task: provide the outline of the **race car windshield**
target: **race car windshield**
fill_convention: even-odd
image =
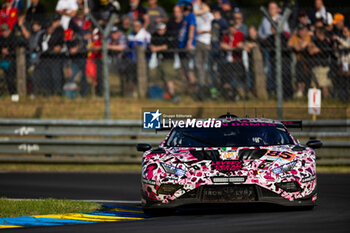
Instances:
[[[214,128],[174,128],[165,145],[169,147],[229,147],[254,146],[288,145],[295,143],[286,131],[284,127],[268,126],[256,126],[252,127],[242,126],[226,126],[228,127]]]

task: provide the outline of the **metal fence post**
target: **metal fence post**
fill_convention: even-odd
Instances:
[[[141,98],[145,98],[146,96],[148,83],[147,85],[147,65],[145,53],[145,47],[143,46],[139,46],[136,48],[137,56],[137,71],[138,91],[138,97]]]
[[[16,69],[17,87],[17,93],[21,96],[25,96],[26,94],[26,60],[25,55],[26,57],[26,51],[24,47],[17,47],[16,50]]]
[[[281,38],[281,34],[283,31],[283,27],[285,23],[289,17],[291,13],[291,11],[288,7],[284,12],[281,22],[279,22],[278,26],[277,24],[271,17],[267,11],[264,7],[259,8],[264,14],[276,31],[275,38],[275,45],[276,73],[277,95],[277,115],[280,120],[283,118],[283,93],[282,72],[282,49]]]
[[[110,92],[109,82],[108,61],[108,55],[107,40],[109,36],[111,30],[117,17],[118,16],[114,13],[112,14],[106,27],[103,29],[98,23],[91,13],[89,13],[88,16],[92,22],[99,30],[102,34],[103,35],[102,44],[102,57],[103,77],[104,96],[105,102],[105,119],[110,119]]]

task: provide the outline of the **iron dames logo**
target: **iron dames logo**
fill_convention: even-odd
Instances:
[[[161,127],[161,114],[158,109],[156,112],[144,112],[143,115],[143,128],[146,129],[160,129]]]

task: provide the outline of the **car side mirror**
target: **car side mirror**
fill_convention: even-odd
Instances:
[[[306,146],[311,148],[314,149],[318,149],[322,147],[323,145],[322,141],[318,140],[309,140],[306,144]]]
[[[137,151],[141,151],[144,152],[151,149],[153,147],[149,144],[145,143],[140,143],[136,145]]]

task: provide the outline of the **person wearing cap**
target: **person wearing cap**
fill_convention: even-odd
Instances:
[[[17,90],[16,81],[16,75],[15,52],[15,39],[12,33],[11,32],[10,27],[5,23],[4,23],[0,25],[1,34],[0,37],[0,69],[3,70],[4,74],[4,78],[7,85],[7,89],[9,94],[16,94]],[[5,93],[0,93],[0,94],[4,94]]]
[[[343,14],[339,13],[337,13],[334,15],[333,26],[334,24],[333,33],[334,35],[341,38],[344,38],[344,32],[343,34],[344,26],[344,19],[345,19]]]
[[[223,72],[221,83],[221,92],[226,99],[234,100],[238,100],[240,98],[245,97],[245,94],[243,88],[245,88],[245,82],[244,78],[245,76],[245,72],[242,59],[242,51],[244,39],[244,35],[243,32],[237,30],[235,26],[234,20],[230,20],[228,32],[224,35],[222,41],[220,45],[221,49],[225,50],[226,57],[226,61],[225,65],[222,69],[222,74]]]
[[[156,68],[150,69],[150,81],[153,83],[159,82],[161,80],[164,84],[164,88],[172,101],[177,102],[179,98],[175,94],[175,90],[174,81],[178,76],[177,72],[173,67],[173,63],[174,53],[166,51],[174,46],[170,43],[173,42],[169,40],[169,36],[167,32],[166,24],[159,22],[156,28],[156,32],[152,34],[152,37],[150,45],[151,52],[157,55],[157,62],[158,64]]]
[[[297,27],[297,33],[291,36],[288,42],[288,47],[292,49],[292,50],[296,56],[297,61],[295,66],[297,91],[295,94],[295,98],[301,98],[305,96],[307,91],[310,86],[311,78],[310,80],[311,75],[311,71],[308,56],[308,47],[311,45],[312,39],[308,29],[306,25],[299,23]]]
[[[4,24],[5,22],[9,27],[11,31],[12,31],[14,24],[17,22],[18,18],[18,10],[12,5],[12,1],[14,0],[6,0],[4,6],[0,11],[0,25]],[[1,36],[1,32],[0,34]]]

